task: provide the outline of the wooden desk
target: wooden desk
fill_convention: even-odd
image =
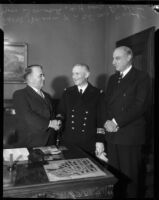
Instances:
[[[21,164],[17,165],[16,169],[11,172],[7,171],[7,166],[3,165],[3,197],[22,197],[20,198],[26,197],[41,198],[39,197],[45,198],[68,199],[88,198],[86,199],[93,198],[113,198],[113,186],[116,182],[116,178],[103,166],[98,163],[94,159],[78,149],[70,148],[72,149],[63,150],[60,159],[88,158],[92,161],[103,171],[108,175],[106,176],[93,177],[87,178],[83,178],[68,180],[50,182],[43,167],[43,163]]]

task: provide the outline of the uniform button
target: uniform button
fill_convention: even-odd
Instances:
[[[72,127],[72,130],[76,129],[74,128],[76,127]]]
[[[73,118],[74,116],[75,115],[70,116]]]
[[[124,93],[123,95],[125,98],[126,94],[126,93]]]
[[[73,112],[76,110],[72,109],[72,113]]]
[[[74,123],[74,121],[71,122]]]
[[[83,118],[86,120],[87,120],[87,117]]]
[[[81,131],[84,132],[84,130]]]
[[[85,122],[83,125],[84,126],[86,126]]]
[[[124,107],[122,107],[122,111],[124,111]]]
[[[88,114],[88,111],[84,112],[87,114]]]

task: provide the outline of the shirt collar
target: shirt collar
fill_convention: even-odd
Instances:
[[[131,64],[129,67],[125,69],[122,73],[122,78],[131,70],[132,66]]]
[[[88,85],[88,83],[83,86],[78,86],[78,87],[79,92],[82,88],[82,93],[85,91]]]
[[[34,87],[29,85],[35,92],[39,93],[39,90],[38,89]]]

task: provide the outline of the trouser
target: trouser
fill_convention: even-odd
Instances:
[[[126,145],[110,144],[111,143],[107,144],[107,150],[109,162],[109,167],[113,174],[117,177],[118,181],[116,185],[114,187],[114,197],[117,198],[121,197],[126,198],[134,198],[138,197],[139,183],[139,175],[141,168],[141,145],[135,145],[137,146],[131,145]]]

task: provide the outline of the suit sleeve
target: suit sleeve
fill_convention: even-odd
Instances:
[[[34,130],[39,131],[48,129],[49,122],[49,118],[45,117],[44,116],[39,114],[32,110],[27,99],[25,95],[18,92],[15,92],[13,95],[13,100],[16,111],[16,114],[19,119],[21,118],[21,123],[25,122],[24,123],[25,125],[32,130]]]
[[[103,92],[99,94],[99,99],[97,107],[97,128],[96,141],[99,142],[103,142],[104,140],[104,136],[105,132],[104,127],[103,115],[101,114],[103,114],[104,106],[105,106],[104,99],[104,94]]]
[[[136,95],[134,100],[132,104],[127,107],[126,107],[124,111],[119,113],[116,113],[114,117],[120,128],[121,127],[126,125],[129,123],[130,123],[136,119],[141,117],[145,113],[147,106],[148,98],[149,94],[151,91],[150,79],[149,79],[148,75],[141,76],[136,87]]]

